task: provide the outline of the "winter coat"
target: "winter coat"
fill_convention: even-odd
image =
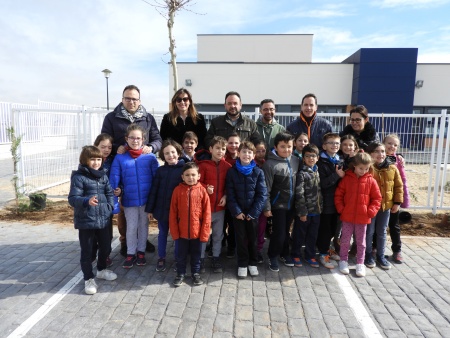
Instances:
[[[372,174],[379,186],[382,197],[381,210],[384,211],[391,209],[394,204],[398,204],[400,205],[403,201],[403,185],[401,177],[399,172],[395,164],[395,157],[393,160],[391,156],[387,156],[385,161],[380,165],[372,165]]]
[[[323,118],[316,115],[311,125],[310,132],[311,136],[309,142],[315,145],[320,149],[322,148],[322,139],[325,134],[332,132],[332,127],[331,123],[327,120]],[[308,129],[304,121],[299,117],[289,124],[286,129],[290,134],[296,135],[302,132],[308,134]]]
[[[109,224],[114,206],[113,191],[109,183],[108,177],[104,174],[99,178],[94,177],[90,172],[86,166],[80,164],[78,170],[72,172],[70,191],[68,197],[68,202],[74,209],[74,225],[75,229],[103,229]],[[89,205],[89,199],[93,196],[97,196],[98,206],[93,206]],[[103,173],[103,168],[98,171]]]
[[[226,193],[225,183],[227,172],[232,166],[222,158],[218,163],[212,160],[211,153],[206,150],[199,150],[194,156],[194,161],[199,165],[200,180],[199,180],[206,189],[208,185],[214,186],[213,194],[209,195],[211,212],[216,212],[225,210],[226,206],[217,206],[220,200]]]
[[[273,120],[271,124],[267,124],[262,121],[262,117],[258,117],[260,118],[256,121],[258,132],[260,136],[260,137],[265,143],[268,151],[273,149],[274,147],[274,139],[277,134],[285,131],[285,128],[274,119]]]
[[[340,219],[343,221],[355,224],[369,224],[372,218],[376,216],[380,208],[382,197],[377,183],[370,173],[368,173],[358,178],[352,170],[348,170],[343,178],[339,183],[335,195],[335,203],[337,211],[340,215]]]
[[[114,190],[119,187],[122,189],[121,200],[121,204],[125,207],[138,207],[146,205],[151,188],[152,183],[158,167],[158,162],[154,154],[143,154],[136,158],[132,158],[129,152],[125,153],[116,155],[111,168],[110,179],[111,185]]]
[[[205,143],[205,148],[209,149],[209,145],[211,141],[214,136],[223,136],[226,140],[231,133],[235,132],[240,136],[241,141],[248,140],[253,142],[257,141],[260,137],[259,132],[258,134],[256,123],[252,120],[247,117],[243,116],[241,113],[235,125],[232,124],[227,114],[220,116],[215,117],[212,121],[206,135],[204,145]]]
[[[322,213],[327,214],[332,214],[336,213],[336,210],[334,201],[335,191],[338,184],[341,178],[336,172],[336,165],[329,160],[327,156],[322,152],[319,157],[317,164],[320,177],[321,190],[323,198],[323,209]],[[342,165],[341,161],[338,165]]]
[[[255,166],[249,175],[245,175],[238,171],[235,165],[227,173],[226,180],[227,202],[227,207],[230,211],[231,215],[234,217],[242,213],[246,216],[249,216],[254,219],[258,218],[263,210],[267,197],[267,191],[264,174],[262,170],[259,167]]]
[[[320,179],[317,166],[311,167],[304,165],[299,170],[297,175],[296,190],[296,198],[295,202],[296,210],[296,214],[300,217],[310,215],[318,215],[322,212],[323,206],[323,200],[320,185]]]
[[[300,163],[299,159],[295,156],[291,156],[288,158],[282,158],[277,156],[273,151],[269,153],[268,158],[264,164],[263,169],[266,182],[268,197],[263,211],[269,211],[275,209],[290,210],[294,207],[294,203],[296,182],[296,178]]]
[[[118,147],[126,143],[125,139],[126,129],[132,122],[123,116],[121,110],[123,105],[121,102],[114,110],[106,115],[102,126],[101,133],[106,133],[113,137],[113,153],[116,153]],[[135,120],[134,123],[142,127],[146,130],[145,139],[145,144],[152,147],[152,152],[156,153],[160,150],[162,142],[156,122],[153,116],[145,110],[145,109],[142,105],[140,106],[143,111],[143,116]]]
[[[190,186],[184,183],[180,183],[174,190],[172,196],[170,208],[169,225],[169,230],[174,241],[180,238],[189,239],[195,239],[199,238],[201,242],[207,242],[210,234],[211,220],[211,214],[209,198],[206,189],[200,183]]]
[[[376,142],[380,142],[379,137],[375,129],[370,122],[367,122],[364,126],[364,130],[359,134],[355,132],[350,124],[345,127],[343,131],[339,133],[340,137],[344,136],[345,135],[353,135],[356,140],[360,149],[363,149],[365,152],[369,144]]]
[[[410,200],[408,187],[407,186],[407,182],[404,163],[402,163],[398,160],[399,156],[399,154],[395,154],[396,161],[396,165],[401,177],[403,185],[403,202],[400,206],[403,208],[409,208],[410,204]]]
[[[160,133],[162,140],[166,140],[170,138],[182,145],[182,139],[186,131],[191,131],[195,133],[198,139],[198,146],[200,149],[204,148],[204,141],[207,131],[206,126],[205,119],[203,115],[199,113],[198,116],[197,123],[195,124],[190,116],[187,116],[184,121],[179,115],[176,120],[176,125],[174,126],[171,120],[170,113],[166,113],[163,117],[160,128]]]
[[[179,160],[177,164],[173,165],[170,165],[166,163],[162,166],[158,167],[156,174],[153,180],[145,211],[152,214],[154,218],[161,222],[169,223],[169,216],[171,199],[173,191],[182,181],[181,175],[183,171],[183,167],[185,163],[183,160]]]

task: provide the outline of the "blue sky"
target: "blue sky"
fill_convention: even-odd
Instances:
[[[165,20],[150,6],[141,0],[2,0],[0,24],[0,101],[36,104],[38,99],[46,101],[93,106],[106,106],[106,85],[102,70],[108,67],[112,72],[109,82],[110,107],[120,102],[123,86],[134,84],[141,88],[142,103],[147,109],[166,110],[169,102],[168,71],[168,35]],[[194,5],[188,8],[200,14],[187,11],[180,12],[176,19],[174,30],[177,47],[178,61],[196,61],[197,45],[197,34],[313,34],[313,62],[340,62],[360,48],[381,47],[419,47],[418,63],[450,63],[450,24],[447,17],[450,12],[450,0],[394,0],[336,1],[320,0],[314,1],[292,0],[194,0]],[[262,46],[261,53],[271,46]]]

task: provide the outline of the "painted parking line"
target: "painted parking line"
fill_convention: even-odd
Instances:
[[[360,324],[363,331],[366,337],[382,337],[382,336],[377,327],[364,306],[345,275],[341,274],[337,268],[331,270],[332,273],[344,295],[357,320]]]
[[[54,295],[48,300],[36,311],[26,320],[9,335],[8,338],[15,338],[24,337],[32,328],[35,325],[51,311],[78,283],[83,280],[83,275],[81,271],[67,283]],[[113,251],[120,243],[118,238],[111,245]]]

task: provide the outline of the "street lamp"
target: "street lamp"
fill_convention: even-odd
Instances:
[[[106,79],[107,98],[107,109],[109,112],[109,94],[108,83],[108,79],[111,73],[112,73],[109,69],[105,69],[101,72],[103,72]]]

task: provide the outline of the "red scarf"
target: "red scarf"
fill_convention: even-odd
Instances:
[[[128,151],[130,153],[131,157],[135,159],[135,158],[139,157],[142,153],[143,152],[143,148],[141,148],[137,150],[136,150],[129,148]]]
[[[311,139],[310,130],[312,123],[316,116],[316,113],[313,114],[313,116],[309,117],[304,116],[303,113],[304,112],[301,112],[300,117],[303,122],[305,122],[305,124],[307,127],[308,138],[309,140]],[[308,123],[309,120],[309,125]]]

